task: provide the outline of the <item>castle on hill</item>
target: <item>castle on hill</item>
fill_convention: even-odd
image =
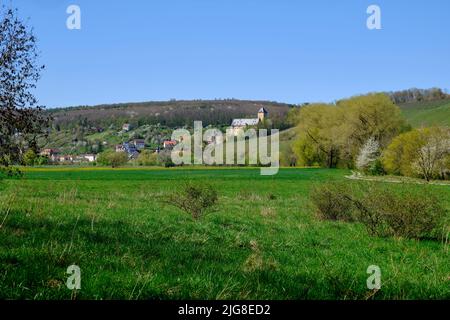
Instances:
[[[244,130],[249,127],[257,126],[259,123],[264,122],[264,121],[268,115],[268,111],[263,107],[258,111],[257,118],[247,119],[233,119],[232,123],[231,124],[231,128],[233,132],[234,135],[237,136],[239,132],[239,130]]]

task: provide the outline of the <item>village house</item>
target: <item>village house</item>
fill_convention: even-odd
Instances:
[[[54,162],[59,161],[58,159],[60,152],[58,149],[46,148],[48,149],[41,150],[43,151],[39,154],[42,156],[49,158],[50,161]]]
[[[249,127],[253,127],[258,125],[260,122],[264,122],[264,121],[268,114],[268,112],[263,106],[258,112],[257,118],[249,119],[233,119],[233,120],[231,124],[231,128],[234,135],[237,136],[240,131],[240,130],[244,130]]]
[[[92,154],[80,154],[82,155],[72,156],[68,156],[67,155],[66,162],[69,161],[73,163],[93,162],[95,162],[97,157],[96,155]]]
[[[117,145],[115,147],[116,152],[128,152],[128,153],[136,151],[140,151],[144,149],[145,147],[145,140],[143,139],[133,139],[132,141]]]
[[[163,142],[163,145],[164,149],[171,149],[175,146],[177,145],[177,141],[173,140],[167,140]]]
[[[94,126],[90,128],[92,129],[91,130],[95,132],[100,133],[104,132],[104,129],[100,127],[96,127]]]
[[[137,152],[137,149],[135,145],[129,142],[125,142],[123,145],[125,149],[126,152],[130,154],[133,153]]]
[[[128,132],[132,129],[132,125],[128,123],[124,123],[126,124],[123,124],[122,129],[122,131],[127,132]]]
[[[68,163],[70,162],[71,164],[74,160],[74,157],[70,155],[62,155],[60,156],[59,156],[55,162]]]
[[[118,144],[120,145],[116,145],[115,148],[115,152],[125,152],[125,148],[123,144]]]
[[[145,148],[145,140],[143,139],[135,139],[131,141],[131,145],[132,143],[136,148],[137,150],[141,150]]]
[[[70,163],[91,162],[95,162],[97,157],[96,155],[92,154],[84,154],[76,156],[72,155],[61,155],[58,150],[58,152],[55,152],[56,149],[46,149],[41,152],[42,157],[43,156],[47,156],[51,161],[51,162],[63,164],[66,163],[66,164]]]
[[[97,158],[98,157],[94,154],[85,154],[80,156],[85,160],[89,162],[95,162]]]
[[[125,142],[125,143],[118,145],[116,145],[116,149],[115,147],[116,152],[125,152],[127,153],[129,158],[132,159],[134,159],[138,157],[139,153],[137,148],[134,144],[129,142]]]

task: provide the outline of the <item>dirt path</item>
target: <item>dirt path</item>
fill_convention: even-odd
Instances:
[[[399,183],[414,184],[429,185],[450,186],[450,183],[433,181],[427,182],[423,180],[412,180],[399,178],[395,178],[391,176],[386,178],[387,177],[373,177],[365,176],[360,173],[356,172],[352,172],[352,175],[344,177],[347,179],[353,180],[370,181],[386,182],[391,183]]]

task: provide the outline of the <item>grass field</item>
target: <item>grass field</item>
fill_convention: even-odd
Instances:
[[[447,100],[430,101],[413,103],[401,105],[400,106],[405,117],[408,121],[413,127],[431,126],[435,125],[440,126],[450,126],[450,99],[445,99]]]
[[[345,180],[346,170],[308,169],[282,169],[277,176],[261,177],[258,169],[167,169],[131,170],[41,169],[27,171],[24,179],[0,181],[0,299],[313,299],[450,299],[450,260],[448,244],[437,241],[420,241],[395,238],[378,238],[369,236],[361,224],[319,221],[314,215],[309,200],[310,186],[332,180]],[[207,181],[216,187],[219,193],[219,209],[196,222],[187,214],[165,203],[168,195],[176,193],[184,182],[189,180]],[[378,265],[382,272],[382,289],[375,293],[367,289],[366,282],[368,265]],[[66,268],[73,264],[81,267],[81,290],[75,293],[66,288]],[[426,186],[441,197],[450,208],[450,188],[446,186]],[[415,184],[385,184],[390,188],[426,188]]]

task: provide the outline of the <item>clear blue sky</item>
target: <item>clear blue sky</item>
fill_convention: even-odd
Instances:
[[[20,16],[29,17],[38,39],[42,62],[47,66],[36,93],[41,103],[50,107],[153,100],[234,98],[273,100],[292,103],[327,101],[362,93],[415,87],[426,88],[435,86],[449,88],[450,75],[450,0],[411,1],[407,0],[313,0],[133,0],[123,1],[101,0],[0,0],[3,4],[12,2],[20,11]],[[66,9],[69,4],[80,5],[82,13],[82,29],[77,32],[66,29]],[[382,11],[382,30],[369,31],[366,27],[366,8],[372,4],[378,4]]]

